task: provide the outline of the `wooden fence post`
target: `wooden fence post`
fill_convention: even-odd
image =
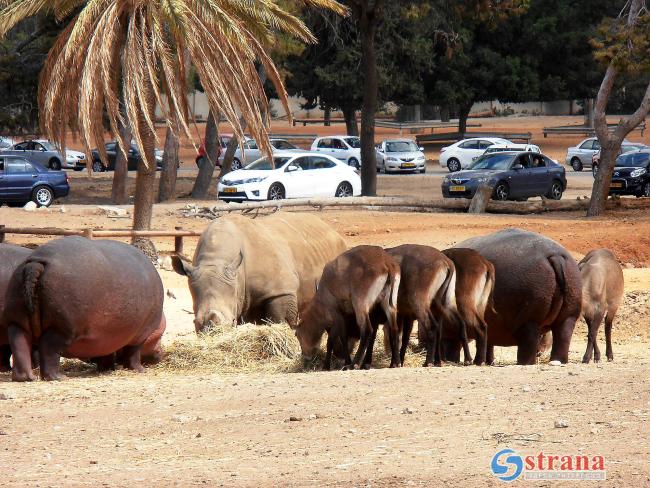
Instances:
[[[83,232],[83,236],[88,239],[91,240],[93,239],[93,230],[91,229],[85,229]]]
[[[5,234],[3,230],[4,230],[5,226],[4,224],[0,224],[0,243],[3,243],[5,239]]]
[[[183,236],[175,236],[174,243],[174,249],[176,254],[183,254]],[[179,231],[182,230],[182,227],[175,227],[175,230]]]

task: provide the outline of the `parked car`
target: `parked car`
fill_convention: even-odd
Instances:
[[[460,171],[446,176],[442,182],[442,190],[444,198],[472,198],[480,185],[487,184],[494,188],[492,198],[496,200],[524,200],[530,197],[539,196],[544,196],[550,199],[559,200],[566,189],[567,184],[564,166],[563,167],[544,155],[532,152],[500,152],[482,156],[467,170]]]
[[[311,150],[327,154],[349,165],[358,169],[360,168],[361,155],[360,154],[360,141],[359,137],[353,136],[328,136],[315,139],[312,144]]]
[[[590,137],[582,141],[576,146],[568,148],[566,158],[566,164],[572,167],[574,171],[581,171],[586,168],[592,168],[592,162],[593,158],[601,149],[599,141],[596,137]],[[622,146],[626,148],[626,150],[632,150],[637,144],[624,140]]]
[[[390,139],[382,142],[377,146],[377,152],[376,156],[377,166],[377,170],[384,173],[399,172],[415,172],[424,173],[426,170],[425,158],[423,150],[413,141],[409,139]]]
[[[439,160],[440,164],[443,168],[447,167],[450,172],[455,172],[469,167],[472,163],[474,158],[482,155],[487,148],[495,144],[512,144],[511,141],[501,138],[484,137],[486,138],[472,138],[459,141],[449,146],[441,148]]]
[[[10,148],[14,143],[12,139],[10,138],[0,136],[0,150],[2,150]]]
[[[49,206],[55,199],[67,196],[70,190],[68,177],[64,171],[56,170],[49,170],[40,164],[28,161],[26,158],[19,156],[0,154],[0,203],[17,204],[23,205],[29,201],[33,201],[39,206]]]
[[[631,152],[623,153],[617,157],[610,187],[609,194],[630,195],[634,195],[638,197],[650,197],[650,148]]]
[[[261,158],[241,169],[227,174],[218,184],[218,198],[227,201],[258,200],[271,200],[288,198],[325,197],[329,196],[344,197],[361,195],[361,179],[355,170],[331,156],[311,152],[279,151],[273,155],[273,166],[267,158]]]
[[[219,149],[218,160],[216,166],[221,167],[224,155],[228,145],[234,134],[229,133],[219,134]],[[195,158],[195,162],[198,168],[202,162],[202,158],[206,158],[205,139],[199,147]],[[245,136],[245,141],[252,140]]]
[[[108,161],[103,161],[99,152],[96,148],[92,150],[92,157],[93,159],[92,168],[94,172],[114,171],[116,159],[119,148],[117,141],[111,141],[105,144],[105,149],[108,157]],[[128,154],[128,161],[127,165],[129,171],[136,170],[138,165],[142,158],[139,150],[134,142],[132,142]],[[157,169],[161,169],[162,165],[163,151],[159,149],[155,149],[155,158]]]
[[[66,149],[64,157],[49,140],[38,140],[26,140],[1,150],[2,154],[8,154],[23,157],[32,163],[36,163],[54,170],[59,170],[63,168],[80,170],[86,167],[85,153]]]
[[[642,143],[623,143],[619,152],[619,155],[624,154],[630,152],[634,152],[639,150],[648,148],[648,146]],[[592,162],[591,167],[593,176],[595,176],[598,170],[598,166],[600,162],[601,152],[599,149],[592,157]]]
[[[240,147],[236,148],[232,163],[232,170],[239,169],[262,157],[262,152],[255,141],[251,139],[247,141],[243,144],[244,148],[244,154]],[[270,141],[274,153],[277,151],[294,151],[292,150],[303,151],[285,139],[271,138]]]

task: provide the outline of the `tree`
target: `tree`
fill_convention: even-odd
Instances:
[[[177,172],[179,163],[179,149],[180,145],[178,133],[178,129],[175,130],[167,126],[164,149],[162,161],[162,169],[160,177],[159,185],[158,202],[163,202],[175,199],[175,192],[177,176]]]
[[[200,78],[212,110],[219,110],[230,123],[239,137],[243,132],[239,119],[240,113],[263,151],[270,156],[272,151],[268,138],[268,123],[259,110],[258,103],[269,104],[255,69],[255,62],[263,64],[288,112],[287,98],[278,72],[264,47],[271,42],[277,30],[310,42],[315,40],[303,23],[273,2],[249,2],[242,0],[219,0],[191,2],[180,0],[176,3],[107,1],[86,3],[82,0],[60,2],[37,0],[8,0],[0,12],[0,36],[4,37],[20,21],[39,13],[53,13],[56,18],[63,18],[71,12],[78,11],[59,36],[50,51],[41,76],[39,98],[42,130],[61,148],[65,147],[68,129],[79,134],[89,156],[93,145],[97,146],[103,159],[107,159],[103,143],[105,109],[113,133],[117,134],[123,152],[129,146],[119,133],[120,114],[118,89],[122,81],[126,113],[142,158],[137,174],[133,229],[150,229],[155,187],[155,170],[154,145],[155,141],[154,110],[157,103],[167,122],[177,121],[181,129],[189,136],[184,57],[186,51]],[[332,0],[300,0],[303,5],[328,9],[344,14],[346,9]],[[150,242],[148,252],[156,252]]]
[[[197,199],[206,199],[214,171],[215,165],[217,164],[220,148],[220,142],[218,139],[218,134],[217,123],[218,115],[215,117],[214,113],[210,109],[206,124],[204,141],[206,153],[206,157],[201,159],[199,166],[199,170],[191,193],[191,197]]]
[[[625,137],[646,118],[650,110],[650,84],[649,82],[638,107],[630,116],[621,118],[615,128],[610,132],[606,118],[606,107],[617,77],[622,73],[640,74],[650,72],[650,59],[647,54],[650,50],[650,17],[645,0],[632,0],[625,3],[625,8],[617,18],[605,21],[602,27],[602,39],[594,41],[597,52],[597,58],[608,65],[598,92],[595,107],[595,128],[601,147],[600,163],[592,189],[592,196],[586,216],[598,216],[604,212],[613,172],[615,161]]]

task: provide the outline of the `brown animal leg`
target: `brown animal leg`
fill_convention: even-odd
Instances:
[[[401,321],[402,337],[400,351],[400,363],[402,367],[404,365],[405,355],[406,351],[408,347],[413,326],[413,317],[407,317],[401,316],[397,319]]]
[[[486,365],[490,365],[490,366],[494,364],[494,345],[487,344],[486,351]]]
[[[70,343],[60,333],[53,329],[47,329],[41,336],[39,340],[40,375],[42,380],[50,381],[60,380],[62,376],[59,370],[61,354]]]
[[[590,362],[592,358],[592,354],[593,352],[595,362],[600,362],[600,352],[597,345],[597,336],[600,325],[604,317],[604,313],[598,313],[590,320],[585,317],[588,327],[587,348],[582,361],[585,364]]]
[[[458,363],[460,362],[460,355],[461,345],[460,341],[449,339],[445,339],[442,346],[443,348],[443,359],[446,361]]]
[[[362,369],[371,369],[373,351],[378,327],[374,327],[371,333],[370,340],[369,344],[367,348],[365,357],[361,366]]]
[[[571,339],[575,325],[576,317],[573,318],[568,318],[562,322],[559,326],[552,328],[552,335],[553,341],[550,359],[552,361],[559,361],[562,363],[568,363],[569,350]]]
[[[93,357],[92,362],[96,364],[98,373],[102,373],[110,371],[114,371],[116,368],[116,354],[111,354],[105,356],[94,358]]]
[[[471,364],[473,359],[470,352],[468,340],[467,335],[467,328],[465,322],[461,322],[460,328],[462,348],[463,348],[464,362],[465,366]]]
[[[606,355],[609,362],[614,360],[612,344],[611,340],[611,336],[613,323],[613,315],[611,318],[608,313],[605,323],[606,347]]]
[[[328,371],[331,369],[331,363],[334,344],[333,336],[332,335],[331,330],[328,334],[327,344],[326,355],[323,366],[323,370]]]
[[[140,356],[141,349],[142,345],[140,344],[138,345],[133,345],[125,346],[121,351],[120,357],[119,359],[124,368],[130,369],[140,373],[143,373],[145,370],[141,363]]]
[[[476,356],[474,359],[474,364],[479,366],[485,363],[487,358],[487,324],[483,321],[479,320],[480,328],[476,333]]]
[[[11,349],[8,344],[0,346],[0,372],[7,372],[11,371],[11,365],[10,361],[11,355]]]
[[[32,371],[32,365],[31,358],[32,346],[31,337],[21,328],[15,325],[10,325],[7,332],[13,358],[12,381],[22,382],[25,381],[33,381],[35,378]]]
[[[356,313],[357,325],[360,331],[360,342],[357,351],[353,360],[353,364],[356,370],[360,367],[363,356],[364,357],[373,329],[373,327],[367,312]]]
[[[539,338],[539,332],[536,324],[524,324],[520,329],[518,334],[517,353],[517,365],[532,365],[536,364]]]

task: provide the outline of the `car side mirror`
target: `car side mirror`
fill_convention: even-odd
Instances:
[[[299,167],[295,165],[292,164],[287,167],[286,172],[293,172],[298,171]]]
[[[516,163],[518,164],[516,164],[511,168],[514,170],[523,170],[524,168],[522,164]]]
[[[418,147],[419,151],[424,152],[424,147],[419,147],[419,149]]]

